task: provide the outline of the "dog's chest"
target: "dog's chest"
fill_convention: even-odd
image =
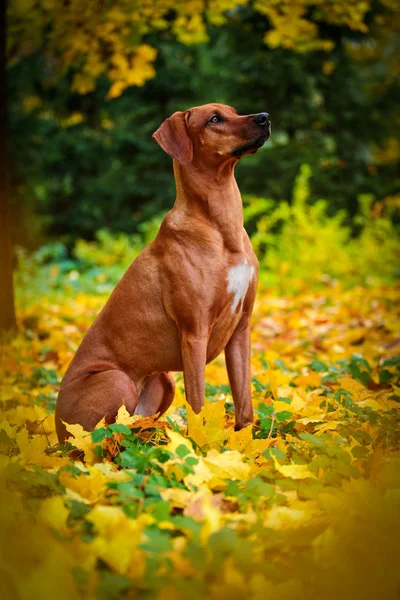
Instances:
[[[222,285],[222,295],[218,298],[219,308],[218,315],[213,324],[207,351],[207,362],[213,359],[224,349],[240,320],[245,299],[253,279],[256,275],[254,266],[250,265],[246,258],[240,262],[230,266],[225,269]]]
[[[244,299],[245,299],[249,286],[254,276],[254,267],[248,263],[247,259],[244,259],[244,261],[229,268],[227,273],[226,282],[226,292],[229,296],[230,300],[230,311],[234,314],[237,310],[242,308]]]

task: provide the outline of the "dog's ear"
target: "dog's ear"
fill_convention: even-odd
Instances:
[[[191,140],[187,123],[190,111],[183,112],[178,111],[164,121],[160,127],[153,133],[153,137],[165,152],[175,159],[182,165],[186,165],[193,161],[193,145]]]

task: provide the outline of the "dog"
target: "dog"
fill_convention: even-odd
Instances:
[[[63,422],[79,425],[89,432],[104,418],[106,423],[112,423],[123,402],[129,413],[146,416],[165,413],[174,398],[174,381],[169,372],[183,371],[186,399],[195,413],[199,413],[205,402],[204,367],[224,350],[235,410],[235,429],[240,430],[253,422],[250,362],[250,321],[257,288],[258,261],[243,225],[242,199],[234,175],[234,167],[239,159],[258,150],[270,136],[270,118],[266,112],[242,116],[229,106],[213,103],[177,112],[165,120],[153,136],[164,151],[172,157],[176,188],[176,201],[171,211],[166,215],[155,238],[134,261],[122,278],[85,336],[63,378],[56,405],[56,427],[59,440],[62,444],[69,435]]]

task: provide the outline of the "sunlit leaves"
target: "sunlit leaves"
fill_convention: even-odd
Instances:
[[[229,432],[233,428],[225,429],[225,412],[224,401],[206,404],[201,413],[196,415],[189,405],[187,409],[188,433],[189,437],[193,439],[196,444],[201,447],[212,447],[228,438]]]
[[[96,0],[88,0],[83,4],[78,0],[73,0],[60,6],[55,0],[32,2],[28,0],[17,0],[9,6],[9,49],[11,65],[43,47],[47,55],[49,78],[53,83],[70,68],[73,73],[72,89],[81,94],[87,94],[95,89],[98,78],[105,73],[110,81],[109,98],[119,97],[128,86],[141,86],[155,75],[156,49],[143,41],[148,33],[169,32],[180,42],[187,45],[204,43],[208,40],[207,25],[222,26],[238,12],[242,6],[251,4],[255,11],[268,19],[269,27],[264,36],[265,43],[272,49],[280,47],[300,52],[316,50],[331,51],[335,43],[321,35],[319,23],[342,26],[364,33],[368,32],[367,15],[372,6],[370,0],[359,0],[349,3],[342,0],[338,2],[298,0],[294,3],[290,1],[260,0],[251,3],[247,0],[187,0],[180,2],[169,0],[120,0],[116,3],[102,5],[100,10]],[[324,73],[328,75],[333,71],[330,61],[324,63]],[[394,3],[384,2],[388,13],[395,10]]]
[[[198,416],[187,407],[181,382],[177,377],[177,398],[165,418],[132,416],[122,404],[114,424],[99,423],[93,432],[86,432],[78,425],[67,425],[71,435],[68,444],[60,448],[55,436],[54,403],[60,379],[83,333],[104,301],[78,278],[79,293],[63,291],[64,301],[36,303],[21,314],[21,331],[5,353],[0,430],[0,539],[11,588],[19,590],[21,598],[42,597],[98,597],[111,600],[134,590],[138,597],[179,598],[290,598],[300,600],[310,595],[316,598],[359,597],[394,597],[399,584],[396,554],[399,532],[399,401],[398,316],[394,290],[387,287],[343,289],[337,285],[277,297],[264,286],[259,289],[253,327],[252,390],[255,424],[235,432],[233,406],[222,358],[207,367],[205,406]],[[92,261],[99,250],[91,246]]]

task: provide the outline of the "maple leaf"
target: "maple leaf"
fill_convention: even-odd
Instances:
[[[209,446],[207,447],[220,446],[227,439],[233,427],[225,428],[225,411],[224,400],[211,403],[206,403],[199,414],[195,414],[189,405],[187,409],[188,433],[189,437],[200,447]]]
[[[274,443],[274,439],[253,439],[252,426],[250,425],[238,431],[231,431],[226,443],[225,448],[232,450],[236,450],[242,453],[247,457],[253,457],[262,454],[268,447]]]
[[[93,451],[95,446],[92,440],[92,436],[91,432],[86,432],[80,424],[70,424],[63,422],[68,432],[73,435],[66,440],[80,450],[84,451],[84,456],[85,462],[89,465],[93,465],[98,459]]]
[[[44,500],[41,504],[38,516],[39,521],[53,529],[62,533],[66,533],[68,531],[67,522],[69,515],[69,511],[62,496],[54,496]]]
[[[68,489],[70,497],[86,503],[95,503],[103,496],[107,488],[107,479],[102,471],[92,466],[75,463],[78,471],[71,472],[68,470],[61,471],[60,476],[60,483]]]
[[[140,521],[129,519],[119,507],[107,506],[96,506],[90,513],[87,518],[93,525],[97,534],[91,545],[91,552],[101,559],[118,573],[124,574],[128,574],[136,578],[143,574],[145,566],[145,561],[144,552],[138,547],[141,540],[143,525]]]
[[[286,477],[293,479],[297,479],[314,478],[317,476],[308,469],[307,465],[289,464],[291,465],[281,465],[278,461],[274,460],[275,469],[280,473]]]
[[[211,489],[220,489],[226,486],[226,480],[245,480],[249,477],[251,469],[250,465],[244,462],[242,454],[236,450],[227,451],[221,454],[215,450],[210,450],[204,460],[205,464],[209,467],[213,476],[208,484]]]

